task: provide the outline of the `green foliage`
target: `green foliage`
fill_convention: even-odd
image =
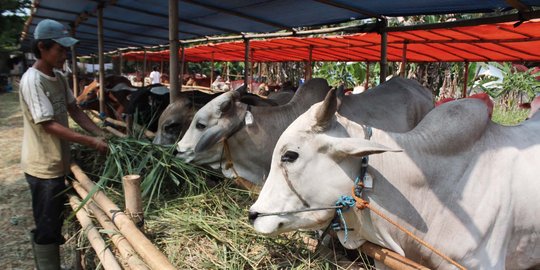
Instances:
[[[530,110],[526,110],[513,107],[514,108],[506,109],[501,106],[495,106],[492,117],[492,120],[497,123],[503,125],[515,125],[520,123],[525,120],[528,115],[529,111]]]
[[[366,64],[363,62],[316,62],[314,72],[314,77],[326,78],[331,86],[336,86],[341,84],[345,84],[346,88],[355,86],[360,84],[365,81],[366,75]],[[370,70],[371,76],[370,80],[377,77],[373,74],[373,70]]]
[[[540,82],[536,80],[534,75],[532,73],[535,68],[528,69],[527,71],[523,72],[518,71],[513,67],[511,63],[506,62],[502,64],[498,63],[494,63],[493,65],[501,70],[504,76],[503,82],[497,85],[500,87],[493,89],[489,89],[488,92],[492,97],[499,97],[503,95],[507,94],[513,91],[515,92],[522,93],[526,95],[531,99],[535,97],[536,93],[540,93]]]
[[[25,13],[25,8],[28,8],[30,5],[30,0],[0,0],[0,8],[1,6],[0,15],[0,50],[14,50],[18,48],[20,35],[27,17]]]

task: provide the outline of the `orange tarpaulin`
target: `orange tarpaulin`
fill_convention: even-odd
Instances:
[[[522,23],[519,27],[514,27],[514,23],[505,23],[424,30],[416,30],[388,32],[388,61],[402,61],[404,43],[406,45],[406,57],[408,62],[450,62],[517,61],[540,61],[540,18]],[[310,48],[312,48],[312,61],[367,61],[374,62],[380,60],[380,35],[374,32],[350,35],[300,38],[296,37],[261,40],[250,40],[252,62],[308,61]],[[227,42],[226,43],[208,44],[185,48],[185,61],[190,62],[213,61],[244,61],[244,42]],[[168,60],[168,50],[157,52],[147,52],[147,60],[152,61]],[[144,52],[129,52],[123,54],[123,58],[142,60],[144,56]]]

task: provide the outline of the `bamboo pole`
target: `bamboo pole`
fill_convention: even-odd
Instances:
[[[404,42],[403,43],[402,60],[400,70],[400,76],[404,78],[406,77],[407,61],[406,52],[407,54],[407,41],[406,41]]]
[[[137,270],[145,270],[149,269],[143,261],[137,256],[135,251],[131,245],[124,236],[120,233],[116,227],[109,218],[94,202],[91,201],[86,204],[86,206],[104,229],[108,231],[107,233],[122,256],[125,262],[129,265],[130,269]],[[81,184],[77,182],[73,182],[73,187],[80,197],[84,198],[88,196],[88,192],[83,188]]]
[[[105,129],[112,134],[118,137],[123,138],[129,137],[128,136],[128,135],[121,132],[112,127],[108,126],[106,126]]]
[[[180,71],[181,77],[180,84],[178,85],[179,87],[177,92],[181,92],[182,90],[183,82],[183,78],[185,70],[185,49],[183,45],[182,44],[181,49],[180,58],[181,56],[180,63]]]
[[[101,235],[95,227],[92,222],[88,214],[84,208],[80,208],[76,213],[77,218],[81,224],[83,231],[86,235],[90,243],[95,251],[104,269],[109,270],[122,270],[121,266],[118,263],[114,255],[107,246]],[[69,195],[69,202],[71,206],[74,211],[78,209],[81,203],[79,199],[74,195]]]
[[[140,185],[141,179],[140,175],[127,175],[122,178],[122,182],[124,191],[125,205],[127,214],[140,230],[144,232],[144,215],[142,207],[142,202]]]
[[[170,98],[170,102],[172,103],[178,99],[180,90],[178,80],[179,82],[178,61],[178,0],[169,0],[168,4],[169,6],[169,46],[169,68]],[[180,85],[183,83],[180,81]],[[183,76],[182,72],[180,75]]]
[[[147,68],[147,52],[146,48],[143,48],[144,53],[143,57],[143,61],[142,78],[142,85],[144,88],[145,84],[145,80]]]
[[[106,119],[100,120],[99,115],[99,113],[93,110],[90,110],[91,114],[98,118],[98,121],[103,121],[108,122],[115,125],[120,126],[127,128],[127,124],[126,123],[119,120],[113,119],[109,117],[104,118]],[[135,130],[143,130],[145,136],[149,138],[153,138],[155,137],[155,133],[149,130],[148,130],[136,123],[133,123],[133,128],[135,128]]]
[[[215,65],[214,60],[214,52],[212,52],[211,55],[211,64],[210,81],[210,86],[211,84],[211,87],[214,82],[214,68],[215,70],[214,63]]]
[[[99,72],[99,103],[100,113],[105,114],[105,100],[104,77],[104,55],[103,32],[103,4],[100,3],[98,6],[98,50]]]
[[[168,260],[144,235],[136,226],[127,215],[124,214],[102,191],[98,190],[94,194],[92,198],[107,214],[118,228],[119,230],[133,246],[135,250],[139,253],[145,262],[153,269],[176,269]],[[79,166],[73,163],[71,169],[76,178],[83,187],[87,190],[92,190],[98,187],[86,176]]]
[[[464,75],[464,82],[462,92],[462,98],[465,98],[467,95],[467,88],[468,80],[469,62],[467,61],[465,61],[464,66],[465,66]]]
[[[118,51],[119,57],[119,75],[121,75],[122,77],[123,71],[123,55],[121,51],[120,50]]]
[[[381,47],[380,51],[381,55],[380,64],[380,83],[382,83],[386,81],[387,71],[388,67],[387,56],[387,33],[386,29],[387,25],[387,19],[383,19],[379,22],[381,22],[380,32],[381,38]]]
[[[369,87],[370,68],[370,62],[366,62],[366,76],[365,81],[364,90],[367,90]]]
[[[252,92],[250,90],[249,72],[250,74],[249,63],[250,63],[249,60],[250,44],[249,39],[244,39],[245,50],[244,69],[244,84],[247,88],[248,92]]]
[[[367,242],[361,246],[360,250],[367,255],[389,267],[390,269],[409,270],[419,269],[424,270],[428,270],[430,269],[419,264],[396,253],[390,250],[374,244],[369,242]]]
[[[305,78],[306,76],[306,80],[308,80],[312,78],[313,69],[312,64],[313,66],[313,60],[312,55],[313,49],[313,45],[309,45],[309,55],[308,62],[306,68],[306,73]]]

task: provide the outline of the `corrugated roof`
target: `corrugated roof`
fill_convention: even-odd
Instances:
[[[495,12],[512,8],[508,3],[517,1],[493,0],[472,1],[468,0],[409,0],[405,1],[399,0],[362,1],[350,0],[228,0],[179,0],[179,40],[227,34],[275,32],[281,30],[293,30],[298,27],[308,27],[346,22],[352,20],[381,16],[393,16],[483,12]],[[168,0],[110,0],[106,1],[72,0],[68,1],[58,0],[36,0],[32,15],[25,30],[23,43],[27,46],[36,25],[44,18],[50,18],[76,27],[75,36],[81,40],[78,50],[78,54],[85,55],[97,52],[97,9],[99,4],[104,4],[104,44],[107,51],[130,46],[144,46],[168,44]],[[540,0],[520,0],[522,4],[531,7],[540,5]]]
[[[406,53],[407,62],[459,62],[468,61],[472,62],[491,61],[540,61],[540,19],[535,19],[514,27],[514,22],[483,25],[433,29],[426,30],[394,31],[388,33],[388,61],[402,61],[403,47],[407,43]],[[275,61],[309,61],[309,48],[312,47],[312,61],[368,61],[372,62],[380,60],[380,35],[376,33],[364,33],[360,34],[314,38],[297,38],[297,37],[250,41],[251,57],[254,62]],[[223,43],[201,45],[185,49],[185,57],[188,62],[213,61],[244,61],[245,47],[244,42],[227,42]],[[168,61],[168,50],[158,52],[147,52],[147,61]],[[125,59],[134,59],[143,60],[144,52],[131,52],[122,54]]]

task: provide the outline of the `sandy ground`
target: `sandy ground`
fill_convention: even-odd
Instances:
[[[22,114],[19,105],[18,92],[0,94],[0,239],[1,243],[0,248],[0,269],[33,269],[34,262],[28,235],[28,231],[33,228],[34,222],[32,217],[31,198],[27,183],[20,168],[20,154],[23,131],[22,122]]]

